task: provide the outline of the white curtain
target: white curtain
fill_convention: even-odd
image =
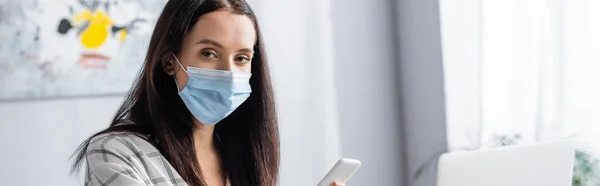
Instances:
[[[441,0],[442,45],[444,58],[445,86],[447,105],[448,141],[450,150],[476,149],[496,145],[508,137],[518,143],[528,143],[568,137],[574,137],[588,144],[592,151],[599,149],[593,147],[600,139],[600,20],[600,1],[592,0]]]
[[[338,130],[335,98],[333,48],[329,0],[250,0],[257,14],[265,40],[277,100],[281,141],[282,159],[280,178],[280,185],[287,186],[297,186],[316,185],[319,181],[341,156],[341,145]]]

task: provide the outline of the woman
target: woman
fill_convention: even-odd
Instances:
[[[262,40],[256,17],[247,3],[242,0],[169,0],[155,26],[143,68],[134,85],[116,114],[110,126],[87,139],[79,148],[72,171],[76,172],[86,159],[86,185],[200,185],[219,186],[226,185],[239,186],[244,185],[271,186],[276,184],[279,166],[279,138],[271,84]]]
[[[246,2],[239,0],[170,0],[166,5],[154,29],[144,65],[136,82],[118,111],[109,128],[97,133],[80,146],[74,171],[87,159],[86,184],[91,185],[186,185],[224,185],[228,182],[232,185],[276,185],[279,162],[279,139],[272,90],[261,36],[256,17]]]

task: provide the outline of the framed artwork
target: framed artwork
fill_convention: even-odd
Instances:
[[[29,99],[117,94],[123,94],[129,89],[143,62],[154,25],[167,0],[0,0],[0,59],[0,100]]]

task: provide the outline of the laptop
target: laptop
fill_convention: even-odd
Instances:
[[[574,166],[575,150],[573,141],[559,141],[555,142],[529,145],[502,147],[476,151],[447,153],[441,156],[438,162],[437,186],[571,186]]]

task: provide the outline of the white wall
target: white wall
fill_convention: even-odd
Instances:
[[[403,185],[403,152],[400,118],[397,64],[395,59],[397,51],[396,45],[394,4],[393,0],[332,0],[332,6],[337,97],[338,110],[344,156],[361,159],[364,165],[348,185]],[[0,103],[0,179],[3,185],[49,185],[80,185],[76,180],[67,176],[68,168],[67,160],[77,144],[90,134],[107,126],[121,101],[122,96],[110,97],[61,99]]]
[[[76,179],[68,176],[69,169],[68,158],[80,142],[93,133],[108,125],[122,98],[118,96],[110,97],[42,100],[0,103],[0,175],[1,185],[20,186],[47,185],[82,185]]]
[[[392,185],[431,186],[435,185],[435,167],[431,165],[418,180],[412,177],[420,165],[436,154],[446,150],[446,136],[441,48],[438,0],[332,0],[333,14],[338,105],[344,156],[357,158],[363,160],[363,167],[351,181],[349,185]]]
[[[334,46],[336,66],[336,78],[338,111],[343,147],[343,156],[360,159],[364,164],[347,185],[365,186],[372,185],[390,185],[398,186],[403,185],[404,174],[403,169],[402,136],[400,118],[397,64],[395,57],[397,50],[395,43],[395,29],[394,2],[390,0],[332,0],[332,8],[334,31]]]
[[[418,170],[419,166],[438,153],[446,151],[447,147],[445,116],[445,108],[440,28],[438,0],[396,0],[396,17],[398,32],[398,51],[397,56],[399,64],[398,71],[400,78],[400,86],[402,121],[405,136],[406,168],[408,186],[434,186],[436,182],[436,173],[434,165],[430,167],[418,180],[413,178],[414,173]]]

